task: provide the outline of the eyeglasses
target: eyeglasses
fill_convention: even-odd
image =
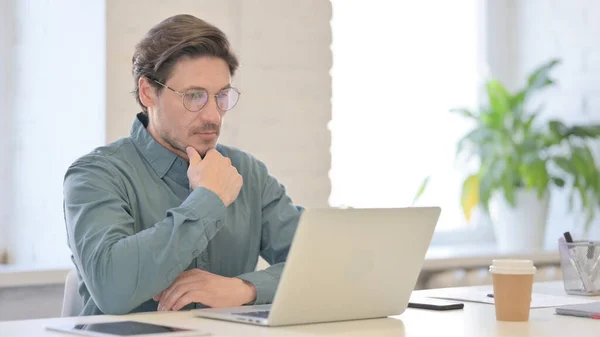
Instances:
[[[200,88],[191,88],[182,93],[156,80],[152,79],[151,80],[181,96],[183,105],[189,112],[198,112],[208,103],[209,95],[206,89]],[[241,94],[235,87],[229,87],[223,89],[214,95],[217,106],[223,112],[231,110],[237,103]]]

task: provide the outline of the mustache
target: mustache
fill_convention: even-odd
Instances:
[[[191,136],[195,134],[209,132],[214,132],[219,133],[219,125],[211,123],[207,124],[206,124],[199,127],[193,127],[189,132],[189,136]]]

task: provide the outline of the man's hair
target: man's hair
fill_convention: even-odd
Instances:
[[[239,64],[237,58],[231,49],[226,36],[220,29],[192,15],[177,15],[168,18],[153,27],[136,46],[132,59],[132,73],[134,81],[134,92],[137,102],[145,113],[147,109],[142,103],[139,97],[139,89],[138,82],[141,77],[146,77],[164,83],[170,78],[173,69],[178,60],[184,57],[195,58],[205,56],[221,58],[228,64],[231,76],[233,76]],[[149,81],[159,92],[164,88],[153,81]]]

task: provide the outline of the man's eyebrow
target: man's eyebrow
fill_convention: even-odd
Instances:
[[[192,86],[190,87],[185,89],[185,90],[194,89],[200,89],[208,91],[206,88],[198,86]],[[219,92],[225,89],[230,88],[232,87],[231,83],[230,83],[218,90]]]

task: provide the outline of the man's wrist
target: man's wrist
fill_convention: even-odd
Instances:
[[[257,291],[256,288],[251,282],[241,279],[243,283],[246,287],[246,294],[244,304],[247,304],[252,302],[256,300],[257,295]]]

